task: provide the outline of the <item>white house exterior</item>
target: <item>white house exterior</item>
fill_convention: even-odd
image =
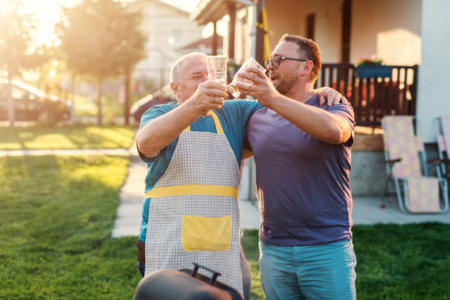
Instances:
[[[450,115],[450,102],[446,86],[450,81],[450,57],[446,54],[450,52],[450,20],[446,14],[450,9],[450,1],[446,0],[266,0],[270,44],[272,49],[284,33],[296,34],[313,38],[321,47],[323,63],[357,62],[360,57],[367,58],[374,56],[381,59],[388,65],[419,65],[416,114],[419,121],[419,133],[423,136],[425,144],[436,142],[432,121],[437,116]],[[255,43],[253,28],[255,18],[253,12],[257,7],[256,1],[247,7],[247,13],[237,10],[235,20],[235,58],[238,63],[255,52],[245,46],[249,41]],[[207,10],[208,6],[219,7],[226,0],[201,0],[197,9],[193,14],[193,19],[208,16],[208,12],[199,9]],[[222,15],[209,13],[225,20],[231,20],[225,9]],[[224,38],[224,54],[227,55],[228,36]],[[231,0],[239,6],[245,0]]]
[[[171,64],[179,57],[178,49],[202,38],[202,32],[203,26],[198,26],[197,23],[190,19],[190,13],[179,8],[162,1],[156,0],[138,0],[129,4],[129,9],[143,11],[144,17],[142,29],[146,34],[148,38],[146,46],[148,55],[135,66],[134,75],[134,79],[152,80],[155,84],[155,88],[160,88],[169,83],[169,76]]]

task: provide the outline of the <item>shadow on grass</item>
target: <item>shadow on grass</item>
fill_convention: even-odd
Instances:
[[[17,127],[13,128],[5,127],[0,127],[0,149],[76,149],[99,148],[129,148],[133,141],[135,134],[135,128],[130,126],[111,126],[97,127],[93,126],[53,127],[47,127],[40,126],[36,127]]]

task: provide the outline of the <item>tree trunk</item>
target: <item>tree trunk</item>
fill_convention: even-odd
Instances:
[[[97,118],[98,122],[98,126],[102,126],[102,105],[101,101],[102,95],[102,76],[100,75],[98,79],[98,114]]]
[[[73,125],[75,124],[76,115],[75,114],[75,81],[76,77],[75,73],[72,73],[71,84],[71,103],[70,120],[70,124]]]
[[[124,123],[125,125],[129,125],[130,113],[129,115],[130,103],[130,71],[126,71],[125,76],[124,85],[125,83],[125,92],[124,111],[124,116],[125,118]]]
[[[8,70],[8,79],[7,90],[8,108],[8,115],[9,125],[10,127],[14,127],[15,118],[14,111],[14,104],[12,94],[12,83],[11,85],[12,78],[10,70]]]

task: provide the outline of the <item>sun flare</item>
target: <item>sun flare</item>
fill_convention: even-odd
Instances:
[[[31,12],[35,13],[35,17],[40,21],[35,35],[37,44],[45,43],[55,39],[54,30],[54,24],[59,21],[62,6],[70,7],[78,1],[75,0],[22,0],[25,6],[26,12]],[[195,8],[199,0],[156,0],[159,1],[165,2],[190,12]],[[124,2],[134,2],[128,0]]]

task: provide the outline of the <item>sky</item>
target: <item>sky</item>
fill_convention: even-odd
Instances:
[[[35,12],[36,19],[40,19],[40,24],[36,34],[36,41],[40,44],[44,43],[53,39],[53,27],[55,23],[59,20],[59,16],[60,10],[61,5],[67,6],[71,6],[74,1],[72,0],[21,0],[24,2],[26,11],[29,12]],[[194,10],[199,1],[200,0],[159,0],[191,12]]]

